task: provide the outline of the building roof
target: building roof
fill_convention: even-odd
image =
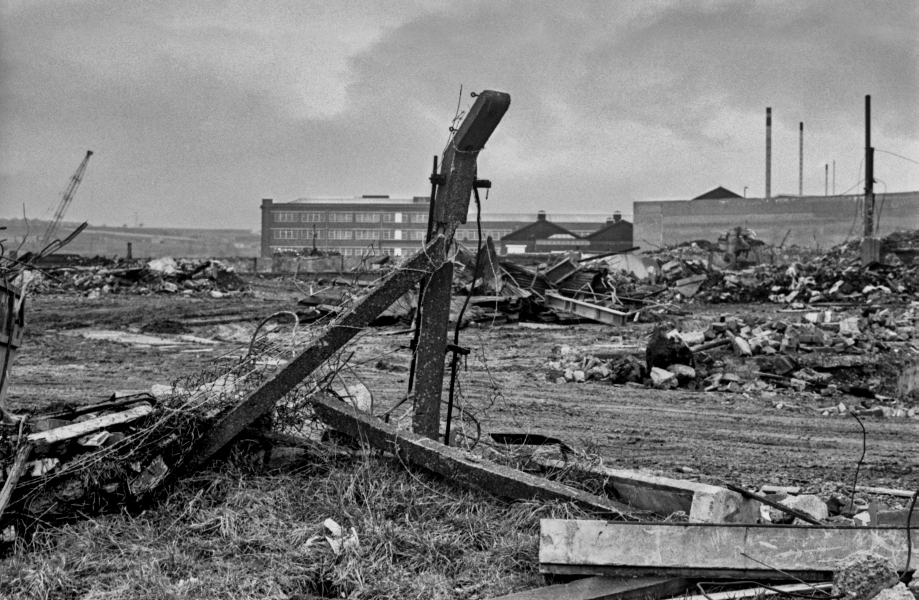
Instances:
[[[742,198],[743,197],[723,187],[720,186],[693,199],[695,200],[714,199]]]
[[[632,240],[633,226],[631,222],[624,220],[620,221],[609,223],[596,231],[584,237],[584,239],[593,240]]]
[[[579,237],[567,229],[546,219],[544,214],[540,214],[539,218],[534,222],[524,226],[502,237],[500,241],[527,241],[539,239],[548,239],[553,236],[558,235],[571,236],[571,239],[580,239]]]

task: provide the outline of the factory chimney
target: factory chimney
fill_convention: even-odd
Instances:
[[[799,128],[799,196],[803,196],[803,149],[804,127],[804,123],[800,121]]]
[[[765,198],[771,198],[771,148],[772,126],[772,120],[771,107],[767,107],[766,112],[766,167],[765,190]]]

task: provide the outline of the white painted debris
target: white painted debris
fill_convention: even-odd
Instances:
[[[343,535],[343,530],[339,524],[330,518],[325,520],[323,524],[329,534],[325,538],[328,543],[335,554],[339,555],[345,550],[359,547],[359,541],[357,533],[354,527],[350,527],[350,533],[346,536]]]
[[[176,261],[171,257],[163,257],[149,261],[146,266],[152,271],[166,275],[173,275],[177,273],[179,269]]]

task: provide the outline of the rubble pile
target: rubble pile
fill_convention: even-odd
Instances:
[[[234,269],[216,260],[176,259],[169,257],[152,260],[146,263],[121,261],[85,266],[72,266],[45,269],[32,284],[31,291],[35,293],[69,293],[78,292],[90,298],[94,298],[107,294],[142,294],[159,293],[193,295],[207,295],[217,298],[247,290],[247,285],[237,274]]]
[[[897,389],[895,373],[899,367],[919,358],[919,302],[903,308],[884,308],[875,305],[843,312],[821,311],[794,313],[782,320],[760,315],[722,315],[719,320],[685,319],[669,327],[656,327],[645,345],[643,362],[640,347],[629,353],[601,357],[566,346],[556,347],[547,366],[547,380],[559,383],[582,383],[590,381],[603,381],[615,384],[639,384],[662,388],[676,388],[737,393],[787,391],[793,393],[807,392],[822,397],[836,397],[846,394],[860,398],[848,407],[841,401],[822,410],[824,415],[845,414],[850,408],[868,416],[893,417],[916,417],[916,393],[902,394]],[[903,396],[900,402],[892,402],[896,396]]]
[[[799,252],[795,261],[760,264],[734,271],[722,269],[714,251],[697,243],[661,251],[650,255],[661,263],[660,275],[669,290],[660,297],[676,302],[741,303],[769,301],[782,304],[810,304],[818,302],[908,302],[919,293],[919,232],[898,232],[886,237],[881,244],[888,250],[881,264],[862,267],[857,241],[838,246],[823,254],[805,257]]]

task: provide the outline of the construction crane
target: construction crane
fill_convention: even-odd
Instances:
[[[85,156],[70,180],[67,187],[62,194],[61,200],[55,212],[51,222],[44,234],[40,242],[38,249],[39,251],[44,248],[55,238],[61,222],[83,178],[89,159],[93,154],[92,150],[88,150]]]

